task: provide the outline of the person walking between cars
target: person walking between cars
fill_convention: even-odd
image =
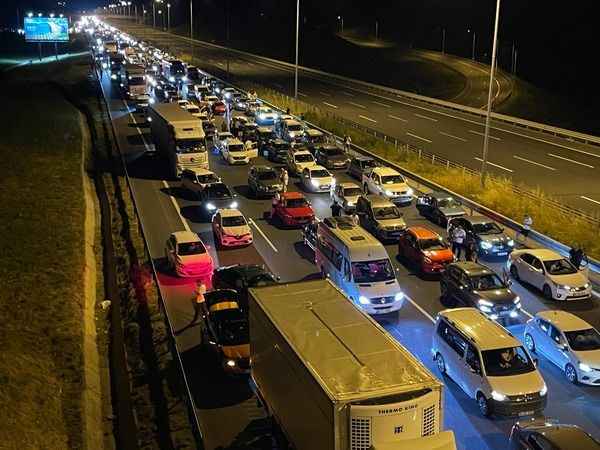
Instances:
[[[574,247],[570,249],[569,255],[569,259],[575,268],[579,270],[581,268],[581,264],[585,258],[585,254],[582,248],[578,246],[576,248],[574,245]]]
[[[522,233],[525,238],[527,238],[533,224],[533,219],[527,214],[526,213],[523,220]]]
[[[345,135],[344,138],[344,150],[347,152],[349,152],[351,146],[352,140],[350,136],[349,135]]]
[[[287,171],[284,167],[281,171],[280,177],[281,177],[282,188],[282,192],[287,192],[287,189],[289,181],[289,176]]]
[[[474,239],[470,239],[466,242],[465,251],[465,257],[466,261],[477,262],[478,262],[478,251],[477,244]]]
[[[359,216],[355,211],[351,216],[353,222],[357,227],[360,223]]]
[[[280,193],[278,192],[276,192],[272,199],[272,206],[270,214],[270,218],[273,219],[275,216],[275,210],[277,206],[281,199]]]
[[[331,206],[332,215],[333,217],[337,217],[341,216],[341,206],[335,201],[332,202]]]
[[[466,233],[464,229],[459,225],[452,229],[452,250],[457,260],[460,260],[464,245],[466,237]]]

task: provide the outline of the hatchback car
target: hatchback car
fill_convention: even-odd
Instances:
[[[418,226],[414,226],[406,229],[404,233],[400,236],[398,246],[398,256],[417,267],[420,273],[439,273],[445,269],[446,265],[454,261],[454,256],[449,246],[440,235],[427,228]]]
[[[301,175],[301,181],[305,190],[309,192],[330,192],[331,188],[335,186],[336,180],[328,170],[323,167],[318,165],[304,168]]]
[[[268,286],[278,283],[278,278],[261,265],[249,264],[237,264],[235,265],[221,267],[215,270],[213,274],[213,285],[215,289],[235,289],[239,295],[239,303],[242,309],[247,312],[248,305],[247,298],[249,288]]]
[[[283,226],[301,227],[312,221],[315,216],[314,212],[310,204],[301,192],[286,192],[281,194],[280,199],[273,206],[273,213],[272,220],[278,220]]]
[[[574,425],[561,424],[551,419],[546,418],[542,419],[534,419],[528,422],[519,421],[512,428],[509,440],[509,450],[600,450],[600,443],[582,429]]]
[[[547,310],[538,313],[527,322],[524,335],[525,344],[529,351],[543,355],[551,362],[559,367],[571,383],[578,383],[600,386],[600,333],[584,320],[566,311],[552,310]]]
[[[250,245],[253,241],[253,235],[249,225],[244,216],[238,209],[218,209],[212,219],[212,228],[216,243],[218,247],[237,247]]]
[[[362,181],[362,175],[367,171],[377,166],[377,162],[372,158],[365,156],[356,156],[350,160],[347,171],[349,175]]]
[[[200,214],[206,218],[210,218],[215,213],[217,209],[231,208],[234,209],[238,207],[238,203],[235,199],[235,195],[231,191],[228,186],[221,182],[208,185],[199,193],[200,199]]]
[[[200,238],[196,233],[189,231],[180,231],[172,233],[166,243],[165,250],[165,255],[168,265],[179,277],[210,278],[213,270],[213,261],[204,244]]]
[[[285,162],[290,148],[290,143],[281,139],[277,138],[275,139],[271,139],[266,142],[262,145],[262,151],[266,152],[266,156],[270,161],[279,162]]]

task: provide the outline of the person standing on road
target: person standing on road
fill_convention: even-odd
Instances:
[[[335,201],[332,202],[331,206],[332,215],[333,217],[337,217],[341,216],[341,206]]]
[[[527,214],[526,213],[523,219],[522,232],[522,233],[525,238],[527,238],[533,224],[533,219]]]
[[[353,223],[357,226],[360,224],[359,215],[355,212],[353,212],[351,216],[352,218]]]
[[[345,135],[344,138],[344,150],[347,152],[349,152],[351,146],[352,140],[350,136],[349,135]]]
[[[585,257],[585,254],[582,248],[578,246],[574,246],[574,247],[570,249],[569,255],[569,259],[572,264],[579,270],[583,261]]]
[[[281,176],[282,190],[282,192],[287,192],[288,185],[289,181],[289,176],[287,170],[284,168],[282,168],[280,176]]]
[[[478,251],[477,244],[474,239],[470,239],[466,242],[465,251],[465,260],[468,261],[474,262],[478,263]]]
[[[459,225],[452,229],[452,250],[457,260],[460,260],[464,245],[466,236],[465,230]]]

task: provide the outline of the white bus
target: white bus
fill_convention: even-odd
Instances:
[[[327,277],[341,290],[347,295],[352,302],[369,314],[383,314],[399,310],[402,306],[404,301],[404,295],[400,288],[393,265],[386,250],[382,244],[367,231],[358,225],[355,225],[349,216],[326,218],[318,224],[315,251],[315,261],[322,274]]]

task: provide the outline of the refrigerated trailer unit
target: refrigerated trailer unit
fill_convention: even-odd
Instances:
[[[316,280],[250,289],[249,301],[251,376],[258,395],[295,450],[371,450],[456,449],[452,431],[442,432],[443,385],[420,362],[369,316],[358,309],[329,280]]]

